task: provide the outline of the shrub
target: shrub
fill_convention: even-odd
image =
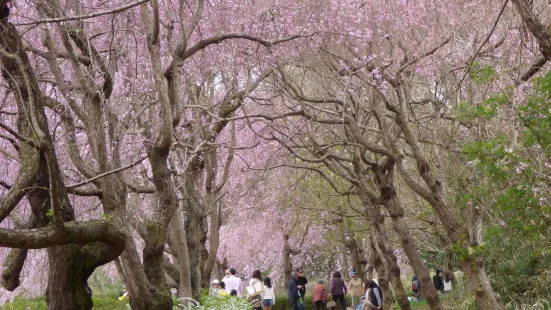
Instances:
[[[291,309],[291,304],[290,304],[287,296],[285,295],[278,295],[277,297],[276,295],[275,306],[274,304],[273,310],[284,310]],[[305,310],[314,310],[314,308],[313,299],[311,295],[307,295],[304,300]],[[347,307],[351,304],[350,296],[345,296]],[[330,297],[327,299],[330,300]]]
[[[248,304],[247,300],[243,298],[231,297],[212,297],[203,295],[201,298],[201,305],[197,307],[189,305],[180,305],[174,306],[174,309],[193,310],[248,310],[252,310],[252,307]]]

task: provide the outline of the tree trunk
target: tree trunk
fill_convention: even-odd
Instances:
[[[153,181],[156,190],[155,205],[156,203],[155,213],[151,219],[145,220],[144,224],[145,228],[145,244],[143,252],[143,264],[145,273],[150,285],[152,309],[165,310],[172,310],[172,299],[168,284],[165,278],[164,257],[164,249],[168,234],[170,224],[174,217],[178,208],[178,198],[176,194],[176,189],[172,179],[172,175],[168,165],[168,157],[170,150],[169,146],[157,142],[159,145],[152,146],[148,151],[149,160],[151,164],[153,175]]]
[[[130,304],[133,310],[142,310],[153,309],[152,295],[151,295],[147,278],[145,272],[132,236],[129,234],[126,239],[125,250],[120,257],[120,261],[124,277],[120,277],[127,280],[123,282],[128,291],[130,298]]]
[[[373,257],[374,268],[376,269],[378,275],[378,279],[379,285],[383,292],[383,309],[392,309],[392,290],[390,289],[387,268],[382,257],[382,252],[379,247],[380,243],[378,240],[380,237],[377,232],[373,232],[371,239],[371,249]]]
[[[184,189],[185,187],[184,205],[185,222],[184,226],[189,256],[189,271],[191,283],[192,295],[194,299],[200,298],[201,290],[201,272],[202,252],[204,247],[201,241],[203,232],[202,222],[204,218],[200,212],[199,201],[197,198],[195,186],[196,174],[197,170],[192,170],[186,175]]]
[[[145,224],[147,236],[143,253],[143,263],[145,273],[152,287],[151,299],[152,307],[149,309],[172,310],[172,297],[168,286],[166,282],[163,260],[164,247],[167,236],[167,228],[159,221],[155,221],[147,220]]]
[[[474,293],[475,300],[479,308],[484,309],[488,309],[499,304],[499,301],[491,286],[490,280],[487,275],[484,267],[484,263],[482,259],[474,256],[468,256],[462,261],[462,265],[470,281],[471,288]],[[483,235],[483,216],[481,206],[474,203],[470,205],[470,216],[469,235],[470,239],[469,242],[471,247],[479,246],[482,241]],[[500,308],[492,308],[496,310]]]
[[[367,214],[371,214],[372,232],[375,237],[373,245],[379,255],[383,260],[387,272],[387,276],[394,289],[395,296],[401,308],[405,310],[410,308],[410,304],[401,281],[401,272],[397,263],[397,259],[392,249],[388,244],[388,239],[384,229],[384,218],[381,213],[380,207],[372,204],[365,195],[361,193],[360,197],[365,204],[366,211]]]
[[[350,268],[349,266],[347,249],[346,245],[346,241],[344,241],[341,246],[339,246],[341,252],[342,262],[343,274],[342,276],[349,279]]]
[[[386,239],[382,231],[379,231],[379,239],[382,241],[376,244],[376,248],[381,251],[381,255],[384,263],[386,262],[387,276],[390,283],[391,283],[394,290],[394,294],[397,301],[401,308],[405,310],[411,308],[407,295],[401,281],[401,272],[399,267],[397,263],[397,258],[393,252],[392,248],[385,244]]]
[[[424,294],[430,309],[435,310],[439,310],[443,309],[439,299],[439,296],[431,281],[429,273],[420,254],[415,247],[414,241],[411,237],[411,235],[406,226],[404,216],[404,211],[394,186],[394,162],[388,159],[383,166],[377,167],[376,172],[376,182],[380,189],[382,202],[389,213],[393,224],[393,229],[398,236],[403,249],[406,254],[413,269],[420,279]],[[402,304],[410,301],[402,300],[397,296],[398,302]],[[408,299],[404,294],[401,298]],[[399,276],[399,270],[397,275]]]
[[[208,255],[202,275],[202,283],[209,285],[212,271],[216,261],[216,258],[220,240],[219,236],[219,232],[221,221],[221,209],[218,203],[214,208],[214,209],[210,216],[210,231],[209,248]]]
[[[356,271],[360,278],[365,279],[366,271],[365,267],[367,263],[365,259],[362,256],[362,250],[359,245],[355,237],[351,237],[345,244],[346,247],[350,253],[350,262],[352,266],[352,269]]]
[[[125,214],[125,209],[127,202],[127,191],[125,186],[119,178],[115,175],[110,175],[103,178],[101,182],[102,195],[100,199],[102,203],[104,211],[116,225],[124,230],[126,234],[125,249],[119,258],[119,265],[117,269],[129,294],[131,307],[138,310],[153,309],[154,305],[152,296],[150,292],[150,285],[146,275],[136,247]],[[109,167],[110,170],[116,167]]]
[[[184,230],[180,212],[178,211],[171,224],[169,239],[169,245],[176,253],[178,261],[178,268],[179,272],[178,277],[178,297],[185,297],[192,298],[193,296],[190,273],[190,257],[187,242],[186,234]]]
[[[368,264],[367,263],[366,278],[363,280],[369,280],[373,279],[373,272],[375,269],[375,257],[376,253],[373,251],[374,247],[373,248],[371,238],[370,236],[364,239],[364,245],[367,253],[366,253]]]
[[[395,157],[401,175],[407,185],[430,204],[442,223],[452,243],[460,246],[467,247],[471,238],[468,227],[458,221],[453,212],[451,207],[446,201],[446,196],[442,182],[437,177],[434,173],[431,165],[423,153],[418,140],[409,125],[406,113],[407,109],[405,100],[403,96],[398,96],[400,102],[391,109],[395,114],[394,120],[402,131],[405,139],[410,148],[415,161],[418,174],[423,180],[424,186],[420,184],[416,179],[412,177],[405,167],[403,162],[404,158],[400,155]],[[483,267],[483,260],[469,256],[462,263],[464,270],[472,269],[467,275],[474,286],[475,299],[479,308],[484,309],[504,309],[504,306],[497,300],[494,292],[489,282],[482,280],[488,278]],[[396,88],[397,93],[403,95],[406,91],[403,84],[401,83]],[[395,141],[386,135],[385,140],[390,143],[396,148]],[[387,128],[381,128],[382,132]]]
[[[10,251],[4,262],[1,284],[6,290],[10,291],[14,291],[20,284],[20,275],[27,257],[28,251],[27,249],[10,249]]]
[[[283,236],[284,243],[283,246],[283,275],[284,287],[287,291],[292,272],[291,255],[292,251],[288,242],[289,236],[285,234]]]
[[[87,283],[88,278],[93,272],[94,268],[83,268],[84,258],[79,253],[82,247],[78,245],[67,245],[65,246],[56,246],[48,249],[49,267],[49,271],[48,284],[46,292],[46,300],[48,304],[48,309],[54,310],[79,310],[92,309],[92,292]]]

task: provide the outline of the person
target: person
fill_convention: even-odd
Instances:
[[[349,282],[348,287],[350,295],[352,296],[351,301],[351,306],[352,308],[356,308],[359,303],[360,299],[363,295],[364,294],[363,283],[362,279],[358,277],[356,271],[352,271],[351,274],[351,279]]]
[[[312,291],[314,307],[317,310],[322,310],[325,308],[326,298],[326,287],[323,280],[319,280],[315,286],[314,285],[313,292]]]
[[[338,270],[333,274],[333,278],[331,281],[331,287],[330,292],[332,296],[333,301],[338,302],[340,302],[342,310],[346,310],[345,296],[347,293],[347,288],[346,284],[342,278],[341,274]]]
[[[211,296],[217,296],[218,292],[220,289],[219,280],[215,279],[212,281],[212,285],[210,293]]]
[[[436,274],[433,278],[433,283],[435,287],[436,290],[441,292],[444,290],[444,286],[441,275],[440,276],[441,271],[440,270],[436,270]]]
[[[228,297],[230,296],[228,292],[226,290],[225,282],[221,281],[220,280],[219,286],[220,284],[220,288],[217,293],[217,297]]]
[[[383,296],[382,291],[375,281],[370,280],[366,282],[366,293],[361,305],[361,310],[378,309],[383,309]]]
[[[255,310],[262,310],[262,293],[263,289],[259,292],[247,292],[247,296],[249,303],[253,308]],[[252,274],[252,276],[249,282],[249,287],[251,287],[258,283],[262,283],[261,273],[260,270],[254,270]]]
[[[229,277],[224,279],[224,281],[226,285],[226,291],[230,293],[230,295],[232,290],[235,290],[238,297],[242,297],[242,282],[240,278],[236,277],[236,269],[234,268],[230,268],[229,271],[230,271],[230,275]]]
[[[232,289],[230,293],[230,296],[234,297],[232,296],[239,297],[237,295],[237,291],[234,289]]]
[[[296,271],[293,271],[292,274],[288,287],[288,295],[289,301],[291,305],[292,310],[300,310],[299,305],[300,298],[299,291],[297,286],[298,274]]]
[[[378,307],[375,309],[382,309],[383,303],[383,294],[382,290],[376,282],[372,280],[369,280],[368,283],[369,292],[368,295],[368,300],[376,307]]]
[[[302,301],[303,302],[299,303],[299,308],[300,310],[304,310],[304,299],[306,292],[306,284],[308,284],[308,280],[307,279],[304,275],[303,270],[302,268],[297,268],[296,270],[298,274],[297,284],[298,290],[299,288],[300,297]]]
[[[361,297],[360,302],[356,308],[356,310],[376,309],[376,308],[369,300],[369,294],[370,292],[368,287],[369,281],[365,281],[367,282],[364,282],[364,289],[365,295]]]
[[[225,275],[223,279],[223,280],[227,279],[231,276],[230,269],[226,269],[225,271]]]
[[[452,288],[452,283],[450,274],[446,274],[445,276],[444,283],[444,293],[448,293],[451,292]]]
[[[262,292],[263,305],[263,309],[266,310],[272,310],[272,308],[275,303],[275,297],[274,288],[272,287],[271,280],[269,277],[265,277],[263,281],[264,284],[264,288]]]
[[[412,288],[413,296],[418,300],[420,299],[421,287],[420,282],[417,275],[415,274],[412,279]]]
[[[124,290],[120,292],[118,300],[122,301],[124,300],[129,301],[129,297],[128,292],[125,287]]]

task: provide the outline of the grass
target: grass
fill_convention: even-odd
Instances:
[[[5,310],[47,310],[48,308],[46,303],[45,298],[40,298],[31,300],[25,299],[21,299],[17,298],[11,303],[5,303],[3,306]],[[107,297],[93,296],[93,310],[126,310],[128,309],[126,305],[129,302],[123,301],[119,301],[118,299],[111,297]]]
[[[410,302],[411,308],[414,309],[428,309],[428,305],[426,300],[422,300],[417,302],[415,301]],[[396,309],[401,309],[397,302],[396,301],[394,305]]]

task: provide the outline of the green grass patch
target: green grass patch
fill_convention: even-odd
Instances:
[[[428,306],[427,302],[426,300],[422,300],[417,302],[415,301],[411,301],[410,304],[412,309],[429,309]],[[401,308],[397,302],[395,302],[394,305],[396,308],[397,309],[401,309]]]
[[[25,310],[29,309],[34,310],[48,310],[47,304],[45,298],[29,299],[24,299],[16,298],[13,302],[9,303],[5,303],[3,306],[5,310]],[[107,297],[93,296],[93,309],[98,310],[127,310],[128,301],[120,301],[116,298],[111,297]]]

